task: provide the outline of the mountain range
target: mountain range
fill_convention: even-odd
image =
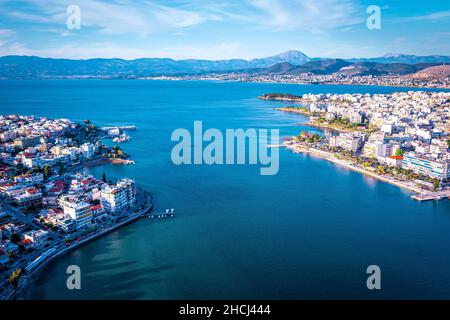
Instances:
[[[44,58],[33,56],[16,56],[12,55],[0,57],[0,78],[7,79],[27,79],[65,77],[95,77],[118,78],[134,78],[164,75],[177,75],[198,74],[216,72],[226,73],[239,71],[255,74],[298,74],[308,72],[319,74],[328,74],[338,72],[353,75],[411,74],[429,67],[450,62],[450,56],[422,56],[391,54],[376,58],[333,59],[323,58],[311,58],[299,51],[292,50],[280,54],[264,58],[249,60],[238,59],[220,60],[203,60],[191,59],[177,60],[166,58],[144,58],[132,60],[116,59],[93,59],[79,60]]]

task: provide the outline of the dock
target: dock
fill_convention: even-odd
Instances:
[[[155,213],[148,213],[147,215],[149,219],[157,219],[174,218],[175,216],[175,214],[174,209],[166,209],[166,211],[165,212]]]
[[[413,199],[419,201],[439,200],[450,197],[450,190],[443,190],[439,191],[426,193],[417,194],[410,197]]]

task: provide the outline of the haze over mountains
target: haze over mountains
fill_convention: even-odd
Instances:
[[[24,79],[66,77],[96,77],[119,78],[131,78],[164,75],[175,75],[196,74],[216,72],[244,72],[254,74],[298,74],[308,72],[319,74],[328,74],[339,72],[350,75],[376,75],[397,74],[402,75],[415,73],[426,68],[447,63],[450,63],[450,56],[421,56],[394,54],[389,54],[382,57],[373,58],[343,59],[311,58],[299,51],[291,50],[271,57],[249,60],[238,59],[222,60],[199,60],[195,59],[175,60],[167,58],[144,58],[132,60],[116,59],[96,59],[78,60],[43,58],[32,56],[8,56],[0,57],[0,77],[4,79]]]

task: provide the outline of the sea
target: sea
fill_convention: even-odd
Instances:
[[[260,94],[278,92],[300,95],[306,93],[387,93],[420,89],[393,87],[336,85],[309,85],[199,81],[82,80],[0,80],[0,114],[22,114],[81,121],[88,119],[98,126],[136,125],[137,130],[129,133],[132,140],[119,146],[135,160],[135,165],[105,165],[83,170],[100,178],[104,172],[109,179],[128,177],[153,194],[156,213],[174,207],[176,215],[175,219],[155,220],[144,218],[91,242],[48,264],[23,294],[24,299],[404,299],[450,299],[450,200],[419,202],[412,200],[410,192],[352,171],[311,155],[295,154],[286,149],[279,148],[279,172],[274,175],[261,175],[259,165],[174,165],[170,154],[176,142],[171,141],[172,131],[182,128],[192,131],[194,121],[202,121],[203,129],[279,129],[282,138],[295,135],[304,130],[322,133],[305,125],[307,117],[275,110],[289,103],[258,100]],[[69,265],[78,265],[81,271],[81,290],[69,290],[66,285]],[[381,290],[369,290],[367,286],[367,268],[372,265],[380,266]]]

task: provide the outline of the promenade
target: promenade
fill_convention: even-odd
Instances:
[[[334,163],[345,167],[349,169],[363,174],[379,180],[396,186],[415,193],[412,197],[412,199],[420,201],[431,200],[435,200],[450,196],[450,190],[445,190],[433,192],[418,187],[411,181],[402,181],[383,175],[378,174],[346,161],[337,159],[333,153],[297,144],[293,144],[285,143],[285,146],[296,153],[308,153],[322,158]]]

